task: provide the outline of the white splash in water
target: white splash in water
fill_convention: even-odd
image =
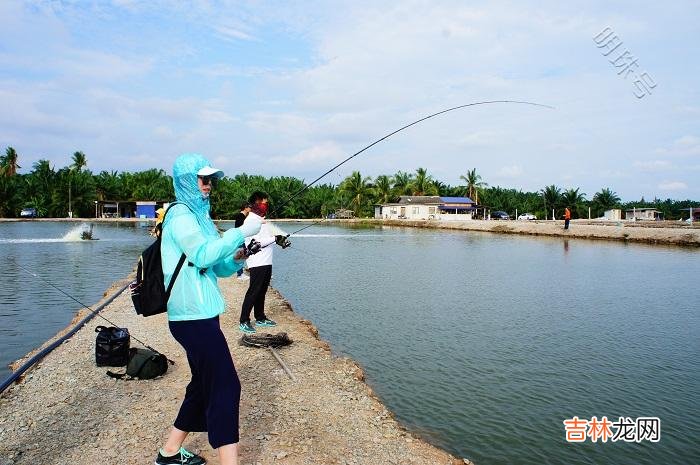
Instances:
[[[8,239],[0,238],[0,243],[40,243],[63,242],[78,242],[83,241],[81,233],[90,231],[90,225],[86,223],[82,223],[68,231],[62,238],[42,238],[20,239]]]
[[[90,230],[90,226],[86,223],[82,223],[82,224],[72,229],[64,235],[61,239],[61,241],[66,242],[71,242],[84,240],[82,238],[82,233]]]

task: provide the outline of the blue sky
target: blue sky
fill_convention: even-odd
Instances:
[[[433,177],[452,185],[463,184],[458,177],[474,167],[488,185],[536,191],[551,183],[563,188],[579,188],[589,196],[607,186],[627,200],[663,198],[700,200],[700,3],[693,1],[662,4],[647,2],[541,2],[475,1],[331,2],[138,1],[7,1],[0,2],[0,102],[0,146],[13,146],[20,155],[21,172],[28,172],[38,159],[49,159],[56,168],[68,165],[73,151],[84,151],[91,171],[161,168],[169,173],[178,154],[194,151],[204,154],[229,175],[240,173],[295,176],[310,181],[341,160],[384,135],[422,116],[457,105],[486,100],[525,100],[555,106],[555,110],[504,104],[473,107],[440,116],[400,133],[360,155],[323,180],[335,185],[354,170],[371,177],[424,167]],[[610,60],[622,65],[637,59],[626,78]]]

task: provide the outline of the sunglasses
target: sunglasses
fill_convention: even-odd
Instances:
[[[218,178],[214,176],[198,176],[198,177],[202,182],[203,185],[211,185],[212,187],[216,185]]]

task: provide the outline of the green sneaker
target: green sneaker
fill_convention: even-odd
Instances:
[[[248,321],[249,322],[240,323],[239,326],[239,330],[245,333],[250,334],[255,333],[256,329],[252,327],[251,323]]]
[[[255,322],[255,325],[261,327],[273,327],[277,325],[278,324],[274,321],[266,318],[267,319],[260,320]]]

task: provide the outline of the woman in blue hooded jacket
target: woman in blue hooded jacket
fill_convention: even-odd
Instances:
[[[176,160],[173,171],[173,180],[177,203],[170,207],[163,223],[161,249],[164,280],[167,285],[182,254],[186,254],[186,261],[174,283],[168,303],[169,328],[173,336],[185,349],[192,376],[173,427],[165,444],[159,451],[155,464],[201,465],[207,462],[203,458],[184,449],[182,444],[189,433],[207,431],[210,444],[218,453],[221,465],[238,464],[240,384],[226,340],[219,324],[219,315],[224,312],[225,304],[216,278],[230,276],[245,264],[242,249],[244,238],[256,234],[260,228],[260,222],[246,223],[243,227],[230,229],[220,235],[209,214],[210,207],[209,196],[214,180],[223,177],[223,171],[211,167],[207,159],[198,154],[184,154]]]

